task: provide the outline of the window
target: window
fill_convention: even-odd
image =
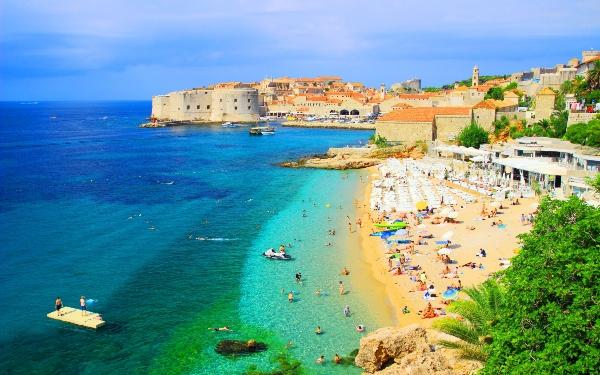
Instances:
[[[251,101],[250,97],[248,100],[248,103],[252,102]]]
[[[234,102],[237,102],[238,101],[236,97],[234,100]]]
[[[191,109],[190,108],[190,105],[187,105],[187,110]]]
[[[224,100],[222,98],[218,101],[222,102]]]
[[[196,108],[198,111],[200,109],[200,105],[197,105]]]
[[[208,110],[210,110],[210,105],[207,105],[206,108]]]
[[[246,107],[248,108],[249,111],[251,108],[251,106]]]
[[[236,106],[235,105],[234,110],[237,110],[239,108]]]

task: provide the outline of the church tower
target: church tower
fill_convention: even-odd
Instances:
[[[381,92],[379,92],[381,100],[383,100],[385,99],[385,95],[386,91],[385,85],[383,82],[380,86],[380,90],[379,91]]]
[[[472,77],[472,82],[471,86],[473,87],[477,87],[479,84],[479,69],[477,65],[476,64],[473,68]]]

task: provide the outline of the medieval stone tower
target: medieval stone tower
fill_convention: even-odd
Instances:
[[[477,65],[476,64],[473,68],[472,77],[472,87],[477,87],[479,84],[479,69]]]

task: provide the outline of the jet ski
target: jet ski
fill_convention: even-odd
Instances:
[[[277,252],[272,248],[270,248],[262,254],[265,257],[270,259],[279,260],[290,260],[293,258],[289,255],[284,253]]]

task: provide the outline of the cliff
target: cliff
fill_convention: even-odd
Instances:
[[[452,337],[432,330],[427,330],[416,325],[412,325],[404,328],[382,328],[368,335],[360,340],[360,346],[358,354],[355,359],[355,364],[367,372],[382,375],[406,374],[417,375],[468,375],[473,374],[482,366],[478,362],[470,361],[457,358],[456,354],[453,350],[442,348],[435,344],[437,340],[443,336],[446,340],[452,340]]]

